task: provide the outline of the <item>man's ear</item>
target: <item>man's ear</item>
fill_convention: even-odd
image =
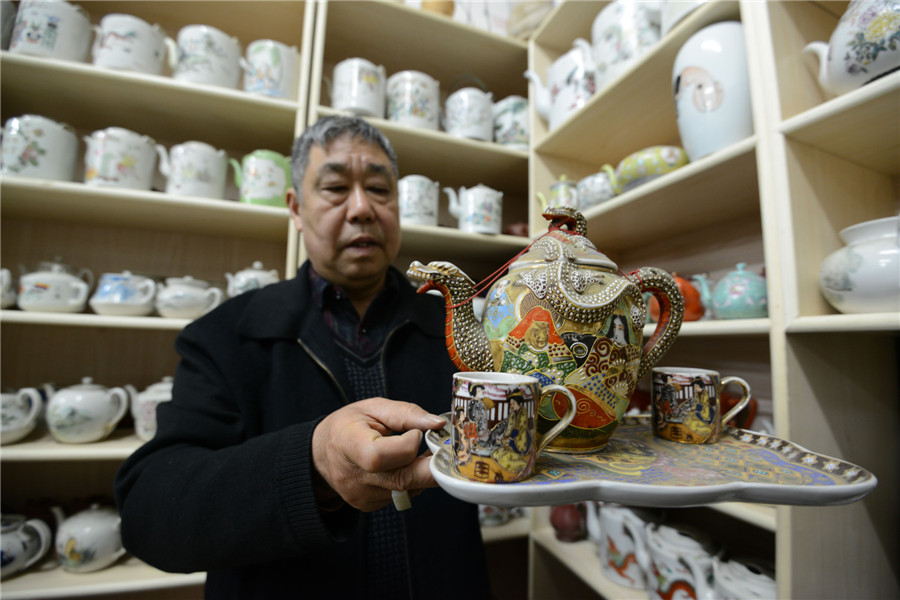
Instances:
[[[288,188],[286,195],[286,202],[289,209],[291,219],[293,222],[298,232],[303,232],[303,227],[302,218],[300,214],[300,202],[298,196],[293,188]]]

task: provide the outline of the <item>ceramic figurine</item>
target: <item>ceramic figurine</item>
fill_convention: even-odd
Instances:
[[[803,51],[817,56],[819,61],[818,81],[821,87],[832,94],[838,95],[846,93],[900,68],[900,0],[852,0],[831,36],[829,43],[819,41],[808,44]]]
[[[822,263],[819,274],[819,286],[824,297],[834,308],[843,313],[900,312],[900,247],[898,233],[900,218],[895,216],[856,224],[841,230],[840,236],[847,245],[828,255]]]
[[[482,322],[478,323],[469,299],[476,295],[474,282],[451,262],[412,263],[407,272],[411,279],[424,282],[419,291],[440,290],[447,304],[447,347],[454,364],[462,371],[496,371],[527,374],[538,378],[542,384],[563,384],[577,399],[578,411],[572,423],[547,448],[567,452],[591,452],[604,448],[622,418],[636,384],[670,348],[680,328],[683,311],[682,297],[672,276],[660,269],[646,266],[624,276],[617,273],[618,267],[588,240],[585,217],[572,209],[549,209],[543,215],[551,222],[550,229],[510,265],[508,273],[495,283],[488,294]],[[538,432],[542,434],[560,420],[566,403],[557,395],[542,403],[538,411]],[[662,306],[660,321],[649,341],[643,343],[643,327],[647,316],[642,292],[652,291]]]
[[[738,263],[735,270],[724,276],[710,291],[710,285],[705,275],[695,275],[693,279],[699,286],[703,305],[706,309],[711,310],[716,319],[724,319],[764,318],[768,316],[766,283],[765,278],[750,271],[745,270],[746,263]]]

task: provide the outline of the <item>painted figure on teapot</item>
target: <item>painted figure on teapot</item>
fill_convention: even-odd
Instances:
[[[549,444],[548,449],[565,452],[592,452],[605,447],[623,415],[638,380],[651,369],[673,343],[682,322],[683,306],[680,291],[671,276],[660,269],[645,266],[627,275],[618,274],[618,267],[588,240],[585,217],[573,209],[549,208],[543,215],[551,222],[550,229],[510,265],[508,273],[497,281],[488,293],[482,321],[477,321],[470,299],[475,296],[475,283],[455,265],[447,262],[411,263],[407,275],[422,282],[419,292],[435,289],[443,293],[447,306],[447,347],[452,360],[461,371],[494,371],[534,376],[544,385],[556,384],[564,386],[576,397],[577,413],[569,426]],[[547,397],[538,408],[538,433],[542,435],[561,420],[567,403],[557,394]],[[653,292],[663,309],[652,337],[643,343],[646,308],[642,292]]]

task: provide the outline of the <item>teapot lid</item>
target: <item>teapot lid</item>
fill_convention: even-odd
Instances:
[[[183,277],[172,277],[166,278],[166,283],[169,285],[179,285],[204,289],[209,287],[208,283],[204,281],[195,279],[192,276],[188,275]]]
[[[107,389],[103,386],[98,384],[93,383],[93,377],[83,377],[80,384],[76,384],[68,387],[67,389],[71,390],[90,391],[104,391]]]
[[[257,260],[252,263],[251,267],[248,268],[243,271],[245,272],[262,271],[263,269],[263,264],[262,262]]]
[[[63,262],[60,256],[54,256],[52,260],[38,261],[36,271],[48,271],[58,273],[62,273],[75,274],[75,268]]]
[[[156,383],[152,384],[146,388],[145,392],[171,392],[173,385],[173,376],[164,376],[161,381]]]
[[[528,250],[510,265],[509,270],[512,271],[537,264],[544,264],[564,258],[577,265],[599,268],[613,272],[618,270],[618,265],[596,248],[586,235],[586,221],[581,213],[572,208],[550,207],[542,215],[550,221],[549,231],[533,243]]]

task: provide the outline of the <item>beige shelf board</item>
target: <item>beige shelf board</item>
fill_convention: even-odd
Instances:
[[[131,317],[119,316],[108,316],[84,313],[69,313],[33,312],[7,309],[0,311],[0,323],[7,324],[24,324],[72,327],[109,328],[144,330],[179,330],[189,323],[190,319],[177,319],[152,316]]]
[[[789,322],[786,327],[787,333],[872,332],[897,333],[900,329],[900,312],[888,312],[886,313],[849,314],[839,314],[797,317]]]
[[[124,460],[144,443],[136,436],[133,430],[123,429],[113,431],[108,438],[98,442],[79,444],[67,444],[56,441],[48,431],[35,431],[21,441],[0,447],[0,461],[80,461],[103,460]]]
[[[776,510],[775,506],[767,505],[742,503],[738,502],[726,502],[709,505],[710,509],[726,514],[735,518],[772,532],[776,531]]]
[[[374,2],[329,2],[325,4],[326,34],[324,50],[326,63],[333,64],[350,57],[364,57],[385,67],[388,76],[403,70],[419,70],[440,81],[442,94],[452,93],[455,81],[462,87],[473,82],[462,78],[467,75],[476,77],[492,92],[496,101],[512,94],[527,96],[527,81],[522,77],[527,61],[527,44],[514,38],[498,35],[451,19],[399,3],[381,0]],[[360,35],[360,24],[364,24],[367,35]],[[428,52],[415,51],[426,43]],[[391,43],[385,43],[384,36],[389,36]]]
[[[788,137],[881,173],[893,176],[900,175],[900,101],[900,71],[855,90],[832,99],[810,110],[784,121],[780,127],[781,132]]]
[[[719,21],[740,19],[740,4],[732,1],[707,2],[696,9],[674,28],[639,61],[594,95],[584,106],[542,139],[536,141],[535,152],[575,161],[615,165],[628,154],[650,146],[663,144],[680,145],[672,89],[672,66],[678,51],[691,35],[702,27]],[[571,31],[571,27],[584,29],[586,20],[588,33],[581,32],[590,41],[590,23],[599,11],[595,3],[568,2],[558,8],[560,18],[536,35],[535,42],[543,46],[545,41],[562,52],[571,48],[573,38],[579,36]],[[586,131],[596,132],[596,135],[584,135]],[[620,123],[629,123],[630,127],[621,127]],[[570,26],[567,34],[564,25]]]
[[[512,519],[505,524],[494,526],[481,527],[482,538],[485,543],[489,543],[508,540],[512,539],[527,538],[531,529],[531,519],[528,517],[518,517]]]
[[[226,149],[242,149],[248,152],[258,147],[289,153],[298,109],[296,102],[254,95],[238,90],[184,83],[169,77],[103,69],[90,64],[26,56],[1,52],[0,63],[4,80],[15,80],[17,85],[4,85],[0,93],[5,118],[26,114],[38,114],[61,122],[74,123],[87,129],[82,134],[112,126],[124,127],[153,137],[157,142],[199,140]],[[177,117],[172,112],[178,106]]]
[[[456,188],[460,186],[471,187],[481,183],[503,192],[505,196],[525,198],[528,194],[528,151],[509,148],[497,143],[453,137],[443,132],[409,127],[384,119],[368,117],[366,118],[389,138],[397,153],[401,177],[410,174],[420,174],[440,183],[441,187],[448,186]],[[348,114],[327,107],[319,107],[318,115]],[[446,203],[446,195],[441,191],[441,203]]]
[[[683,322],[678,335],[680,337],[712,337],[721,336],[725,337],[738,335],[761,336],[767,336],[771,330],[771,321],[767,318],[751,319],[707,320]],[[651,323],[644,326],[644,340],[649,339],[656,327],[656,323]]]
[[[632,589],[616,584],[603,575],[600,560],[594,543],[590,541],[568,542],[561,542],[555,538],[553,527],[546,527],[532,531],[531,536],[532,540],[544,548],[554,556],[593,589],[605,598],[613,598],[617,600],[647,599],[647,590]]]
[[[247,204],[226,200],[176,196],[153,191],[128,190],[119,188],[96,187],[74,182],[63,182],[6,176],[0,177],[1,211],[4,218],[14,217],[45,220],[58,220],[82,223],[132,227],[177,232],[220,235],[239,238],[286,242],[288,227],[288,209],[284,208]]]
[[[55,554],[51,549],[51,557],[45,558],[30,570],[4,581],[2,585],[2,596],[4,600],[23,600],[70,597],[79,597],[106,594],[118,594],[204,585],[206,573],[180,574],[164,573],[131,556],[122,559],[109,568],[89,573],[71,573],[64,570],[56,563]]]
[[[683,235],[688,230],[745,217],[758,219],[760,207],[756,163],[756,137],[754,136],[626,192],[598,206],[585,211],[590,239],[604,252],[628,249],[651,240],[659,241],[668,237]]]
[[[447,260],[451,256],[470,258],[484,256],[507,255],[508,259],[532,242],[529,238],[501,234],[495,235],[466,233],[452,227],[439,227],[416,225],[404,225],[402,229],[404,254],[410,248],[418,248],[435,257],[427,260]]]

